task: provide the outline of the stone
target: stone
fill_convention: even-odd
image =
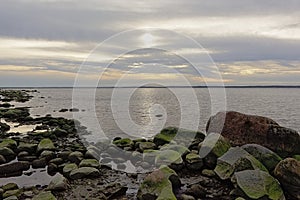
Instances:
[[[69,175],[71,179],[80,179],[88,177],[91,178],[95,178],[100,176],[100,173],[98,169],[91,167],[80,167],[82,168],[75,169],[71,171],[70,175]]]
[[[94,159],[85,159],[81,161],[79,165],[79,167],[90,167],[99,168],[100,166],[100,164],[98,160]]]
[[[171,165],[172,163],[177,164],[183,164],[183,161],[180,154],[178,152],[171,150],[162,150],[164,151],[160,151],[158,155],[157,155],[155,159],[155,163],[157,166],[166,165]]]
[[[176,200],[176,198],[173,192],[173,189],[179,189],[181,184],[179,178],[175,171],[166,166],[162,166],[161,168],[153,172],[147,176],[146,177],[140,186],[140,187],[137,194],[137,198],[140,200],[149,200],[153,199],[164,200]]]
[[[138,147],[141,152],[145,151],[143,150],[155,149],[156,147],[156,145],[152,142],[139,142],[138,145],[139,143]]]
[[[18,200],[18,197],[16,196],[10,196],[4,199],[5,200]]]
[[[120,184],[121,183],[113,183],[106,185],[102,192],[106,195],[108,199],[119,199],[120,196],[126,195],[126,190],[127,192],[128,187],[125,186]]]
[[[195,200],[195,198],[193,196],[185,194],[182,194],[181,197],[182,200]]]
[[[10,126],[4,123],[1,123],[0,121],[0,133],[2,133],[6,132],[10,130]]]
[[[300,161],[297,160],[292,158],[287,158],[279,162],[274,171],[274,175],[280,182],[285,192],[286,192],[291,196],[296,199],[300,199]]]
[[[32,168],[36,169],[41,168],[45,168],[47,164],[47,162],[45,158],[40,158],[42,159],[37,159],[33,161],[32,162]]]
[[[248,115],[237,112],[230,111],[228,112],[220,112],[210,118],[207,124],[206,128],[207,134],[214,133],[221,133],[222,136],[228,139],[233,146],[241,146],[247,144],[252,144],[252,143],[261,145],[270,149],[278,154],[283,157],[294,155],[300,153],[300,136],[298,132],[294,130],[279,126],[274,120],[264,117],[252,115]]]
[[[64,160],[61,158],[56,158],[52,159],[48,162],[50,163],[57,164],[55,165],[60,165],[64,163]]]
[[[217,160],[217,165],[215,169],[214,170],[217,175],[223,180],[229,179],[233,174],[235,172],[246,170],[249,170],[260,169],[264,171],[268,171],[263,164],[262,164],[255,158],[246,151],[239,147],[232,147],[222,156]]]
[[[186,155],[185,159],[187,168],[193,170],[200,171],[203,166],[203,161],[198,154],[194,153],[190,153]]]
[[[228,140],[223,137],[222,135],[215,133],[211,133],[205,138],[203,142],[199,144],[199,149],[200,147],[199,154],[201,158],[203,158],[204,163],[208,168],[213,169],[215,168],[217,162],[217,158],[221,157],[223,155],[228,151],[231,146]]]
[[[273,171],[278,163],[282,160],[282,158],[274,152],[264,147],[257,144],[247,144],[242,146],[242,149],[246,150],[247,152],[253,156],[265,166],[269,171],[269,172],[273,172]]]
[[[58,137],[64,137],[68,135],[68,132],[67,131],[60,128],[55,128],[52,133],[53,134],[57,136]]]
[[[216,175],[214,171],[213,170],[205,169],[204,170],[203,169],[201,173],[203,176],[210,177],[214,177]]]
[[[193,185],[189,188],[186,190],[186,194],[191,195],[197,199],[200,198],[205,198],[206,196],[206,189],[200,185],[199,184],[195,184]]]
[[[52,179],[47,188],[47,190],[56,191],[63,191],[68,189],[69,185],[68,181],[64,176],[59,173],[57,173]]]
[[[76,170],[74,169],[78,169],[78,166],[74,163],[68,163],[70,164],[66,164],[63,168],[63,175],[67,177],[70,175],[71,171]]]
[[[205,138],[205,134],[201,133],[202,132],[197,132],[184,129],[180,129],[173,127],[167,127],[169,128],[164,128],[161,132],[154,137],[153,141],[158,147],[171,142],[172,141],[173,141],[179,144],[183,143],[185,147],[186,146],[192,143],[194,139],[199,139],[203,140]]]
[[[17,142],[15,140],[11,139],[4,139],[0,144],[0,148],[6,147],[11,149],[14,150],[15,150],[17,146]]]
[[[4,158],[5,157],[6,160],[13,160],[16,156],[16,155],[13,150],[10,150],[12,149],[6,147],[2,147],[1,149],[0,147],[0,156],[1,154]]]
[[[22,190],[20,189],[15,189],[13,190],[8,190],[4,192],[3,197],[4,199],[11,196],[15,196],[19,197],[22,193]]]
[[[49,191],[45,191],[44,193],[44,191],[38,194],[39,195],[34,196],[32,200],[57,200],[55,196]]]
[[[84,157],[82,153],[78,151],[77,151],[70,153],[68,157],[69,160],[74,163],[79,164],[83,158]]]
[[[22,171],[27,170],[30,168],[30,163],[26,161],[20,161],[16,162],[0,165],[0,177],[6,177],[10,175],[10,174],[19,173],[17,174],[21,173],[22,175]]]
[[[14,190],[19,189],[18,185],[15,183],[9,183],[7,184],[2,186],[2,189],[5,191],[3,192],[10,190]]]
[[[51,160],[51,159],[55,158],[55,153],[53,151],[45,150],[46,151],[42,151],[39,157],[39,158],[43,158],[47,161]]]
[[[6,163],[7,161],[5,157],[1,155],[0,156],[0,165]]]
[[[17,152],[20,152],[25,151],[30,153],[31,154],[35,152],[36,152],[37,144],[33,144],[29,143],[20,142],[17,148]]]
[[[41,152],[45,150],[53,151],[56,150],[56,149],[51,139],[45,138],[47,139],[42,139],[38,145],[37,150],[37,152]]]
[[[162,151],[165,150],[172,150],[177,152],[181,155],[183,155],[189,153],[190,151],[187,147],[180,145],[172,144],[168,144],[163,146],[159,149]]]
[[[121,148],[130,147],[130,148],[134,146],[134,143],[131,139],[127,138],[123,138],[121,139],[120,139],[113,141],[113,144],[116,145],[116,146]]]
[[[236,179],[236,183],[239,188],[246,194],[248,198],[255,199],[259,199],[266,196],[269,198],[267,199],[276,200],[280,200],[285,199],[283,192],[278,181],[267,172],[258,169],[254,170],[246,170],[234,173],[234,178]]]

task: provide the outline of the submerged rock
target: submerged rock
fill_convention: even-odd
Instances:
[[[160,168],[160,169],[153,172],[146,177],[140,187],[137,194],[137,198],[140,200],[150,200],[154,199],[161,200],[176,200],[176,198],[173,192],[173,189],[177,189],[179,188],[181,184],[176,172],[169,168],[169,167],[164,166]]]
[[[245,144],[249,144],[253,143],[262,145],[274,151],[280,155],[284,157],[300,153],[300,137],[299,133],[291,129],[279,126],[276,122],[271,119],[264,117],[244,114],[236,112],[231,111],[229,112],[220,112],[210,118],[207,124],[206,129],[208,134],[213,132],[220,133],[226,138],[229,139],[230,143],[234,146],[240,146]]]
[[[217,165],[214,171],[215,171],[218,176],[223,180],[228,179],[232,176],[234,172],[239,172],[237,171],[260,169],[264,171],[268,171],[263,164],[262,164],[255,158],[247,152],[241,148],[239,147],[233,147],[235,148],[230,148],[228,152],[227,152],[217,160]]]
[[[259,199],[263,197],[268,197],[268,199],[275,200],[281,200],[285,199],[283,192],[278,181],[274,178],[267,172],[258,169],[256,170],[248,170],[237,172],[234,175],[235,180],[238,187],[240,189],[246,194],[248,198],[255,199]]]
[[[279,180],[282,186],[287,193],[294,198],[299,199],[300,199],[300,162],[295,159],[291,158],[287,158],[278,163],[278,164],[275,169],[274,172],[275,177]]]

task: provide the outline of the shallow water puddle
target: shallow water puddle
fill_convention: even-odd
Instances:
[[[10,131],[9,129],[8,133],[15,133],[28,134],[26,133],[31,132],[38,126],[42,124],[26,125],[20,125],[19,123],[9,122],[5,121],[7,120],[1,119],[0,122],[5,123],[10,126]],[[42,130],[40,131],[44,131],[46,130]],[[36,130],[35,132],[37,132]]]

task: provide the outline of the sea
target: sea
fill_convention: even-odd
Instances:
[[[37,88],[38,93],[32,93],[34,97],[29,102],[23,103],[15,103],[15,107],[29,107],[31,115],[34,117],[44,116],[48,114],[54,117],[58,117],[73,118],[80,121],[81,125],[86,126],[90,134],[85,136],[88,141],[96,141],[105,138],[111,139],[115,137],[140,137],[149,138],[158,133],[162,128],[172,126],[205,132],[206,124],[210,116],[215,114],[220,111],[235,111],[243,113],[268,117],[276,121],[282,126],[290,128],[299,132],[300,128],[300,88],[193,88],[93,88]],[[69,109],[65,112],[60,112],[62,109]],[[73,108],[73,113],[69,111]]]

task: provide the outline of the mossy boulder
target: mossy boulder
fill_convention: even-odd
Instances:
[[[21,196],[22,192],[22,189],[15,189],[13,190],[8,190],[4,192],[3,197],[4,199],[11,196],[16,196],[17,197]]]
[[[47,188],[47,190],[56,191],[63,191],[68,189],[69,185],[68,181],[64,176],[59,173],[57,173],[52,179]]]
[[[262,199],[260,198],[266,197],[271,200],[281,200],[285,199],[282,189],[279,182],[267,172],[258,169],[254,170],[246,170],[234,173],[234,178],[236,182],[237,187],[243,191],[243,193],[247,196],[244,198],[258,199]]]
[[[247,151],[247,152],[253,156],[263,164],[269,171],[269,172],[273,172],[273,171],[278,163],[282,160],[281,157],[274,152],[270,150],[265,147],[261,146],[257,144],[245,144],[247,145],[243,145],[242,148]]]
[[[200,171],[203,166],[203,161],[198,154],[194,153],[190,153],[186,155],[185,159],[187,168],[193,170]]]
[[[183,129],[179,129],[175,127],[167,127],[169,128],[164,128],[159,134],[155,135],[153,142],[157,145],[155,146],[161,146],[165,144],[169,143],[172,141],[176,142],[178,144],[182,144],[185,146],[187,146],[191,144],[194,140],[195,139],[203,140],[205,138],[205,134],[201,132],[194,131]]]
[[[94,159],[85,159],[81,161],[79,165],[79,167],[90,167],[99,168],[100,166],[100,164],[98,160]]]
[[[66,164],[63,168],[63,175],[67,177],[70,175],[71,171],[76,170],[74,169],[78,169],[78,166],[74,163],[70,163]]]
[[[268,171],[262,163],[261,163],[255,158],[246,151],[239,147],[232,147],[222,156],[217,160],[217,165],[214,171],[216,172],[216,174],[223,180],[228,179],[234,174],[232,173],[245,170],[249,170],[260,169],[264,171]]]
[[[275,176],[280,182],[285,191],[293,198],[298,199],[300,199],[300,161],[297,160],[292,158],[287,158],[279,162],[274,171]]]
[[[6,147],[12,149],[12,150],[16,149],[17,145],[17,142],[15,140],[7,138],[8,139],[4,139],[0,144],[0,148]]]
[[[155,149],[156,147],[156,145],[152,142],[138,142],[138,147],[141,152],[145,151],[143,150]]]
[[[124,138],[120,139],[113,141],[113,144],[116,145],[116,146],[121,148],[130,147],[130,148],[134,146],[134,142],[129,138]]]
[[[16,155],[13,150],[10,150],[12,149],[6,147],[2,147],[1,149],[0,147],[0,155],[4,156],[6,160],[13,160],[16,156]]]
[[[78,179],[87,178],[85,177],[90,178],[95,178],[100,176],[100,173],[98,169],[91,167],[80,167],[80,168],[72,170],[69,176],[72,179]]]
[[[35,152],[38,145],[36,144],[28,143],[20,142],[17,148],[17,152],[20,152],[25,151],[30,153],[34,153]]]
[[[10,126],[5,123],[1,123],[0,121],[0,133],[6,132],[10,130]]]
[[[165,150],[172,150],[177,152],[182,155],[189,153],[191,151],[186,147],[181,145],[171,144],[167,144],[163,146],[159,149],[162,151]]]
[[[221,157],[223,155],[229,150],[231,146],[229,141],[219,134],[215,133],[211,133],[205,138],[203,142],[199,144],[199,154],[202,159],[203,157],[204,162],[207,167],[212,169],[215,168],[217,162],[217,158]]]
[[[146,177],[142,183],[139,189],[137,194],[137,198],[140,200],[147,200],[151,199],[164,200],[176,200],[176,197],[173,192],[173,189],[178,189],[180,186],[180,181],[175,171],[166,166],[162,166],[160,169],[153,172]]]
[[[45,150],[47,150],[52,151],[56,149],[54,145],[54,144],[51,139],[45,138],[46,139],[42,139],[38,145],[37,150],[37,152],[41,152]]]
[[[178,165],[183,164],[183,161],[181,157],[181,154],[173,150],[163,150],[162,152],[161,150],[157,156],[156,155],[155,162],[157,166],[166,165],[176,164]]]
[[[38,194],[39,195],[34,196],[32,200],[57,200],[55,196],[49,191],[44,191]]]

